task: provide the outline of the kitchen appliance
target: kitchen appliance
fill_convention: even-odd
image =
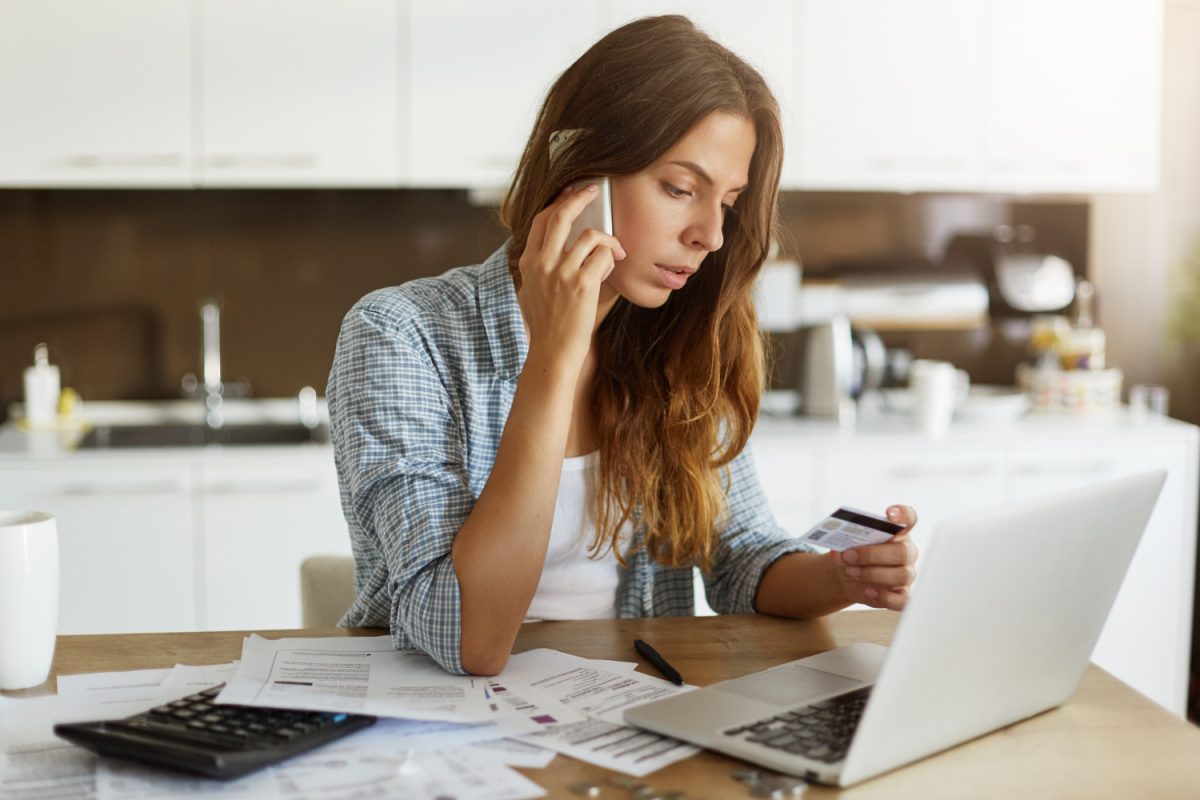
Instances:
[[[1075,298],[1076,274],[1070,262],[1038,242],[1035,229],[1028,225],[1000,225],[985,233],[965,233],[954,236],[948,244],[943,259],[943,266],[949,271],[969,272],[976,271],[986,279],[990,299],[989,312],[993,317],[1023,317],[1034,314],[1058,313],[1066,309]]]
[[[828,322],[803,329],[802,362],[800,366],[801,409],[805,415],[816,416],[841,417],[848,402],[853,402],[865,392],[905,382],[911,354],[904,350],[886,348],[881,338],[871,329],[853,327],[845,315],[837,315]]]
[[[848,317],[853,325],[881,331],[977,330],[988,325],[988,289],[980,271],[969,267],[939,265],[922,258],[898,257],[839,262],[827,271],[837,289],[836,300],[840,311]]]
[[[807,329],[802,367],[801,394],[802,411],[807,415],[814,416],[839,417],[848,400],[852,399],[854,354],[850,320],[839,314],[828,322]]]

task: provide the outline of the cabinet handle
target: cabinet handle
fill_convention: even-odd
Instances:
[[[230,482],[223,482],[206,485],[204,489],[205,494],[225,496],[234,495],[265,494],[309,494],[319,492],[323,486],[319,481],[311,480],[298,480],[296,481],[285,481],[270,483]]]
[[[174,168],[184,166],[184,157],[179,154],[76,154],[62,158],[60,162],[63,166],[74,169],[129,168]]]
[[[208,157],[202,160],[203,166],[220,169],[308,169],[316,167],[317,162],[317,156],[310,154],[266,154],[262,155],[217,155]]]
[[[924,466],[912,465],[905,465],[894,467],[888,471],[890,477],[903,480],[909,480],[931,478],[964,478],[984,476],[994,474],[998,471],[996,465],[985,463],[976,464]]]
[[[184,488],[180,483],[172,481],[147,481],[149,482],[118,484],[94,484],[82,483],[65,485],[58,493],[63,496],[78,497],[121,496],[140,496],[171,495],[183,492]]]
[[[955,158],[888,156],[875,156],[867,159],[867,166],[869,170],[876,172],[889,172],[904,169],[926,172],[940,172],[955,173],[964,172],[969,166],[969,162],[961,158]]]
[[[1114,466],[1111,462],[1101,461],[1082,461],[1065,463],[1021,464],[1017,466],[1015,471],[1018,475],[1031,476],[1060,475],[1093,475],[1109,473],[1114,470]]]

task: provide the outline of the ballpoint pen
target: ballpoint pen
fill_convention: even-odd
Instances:
[[[646,659],[667,679],[677,685],[683,685],[684,682],[679,672],[664,659],[651,645],[640,639],[635,639],[634,644],[635,650]]]

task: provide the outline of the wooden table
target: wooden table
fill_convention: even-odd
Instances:
[[[844,791],[812,786],[806,796],[862,798],[1069,798],[1200,798],[1200,730],[1175,717],[1096,667],[1090,666],[1072,700],[1060,708]],[[802,622],[759,616],[744,616],[538,623],[523,626],[514,651],[546,646],[589,658],[640,660],[632,648],[633,638],[641,637],[652,643],[677,667],[689,683],[704,685],[860,640],[888,644],[898,617],[886,611],[844,612],[818,621]],[[53,692],[54,676],[76,673],[219,663],[240,657],[243,632],[200,632],[194,633],[60,636],[50,680],[40,688],[5,694],[14,696]],[[743,763],[708,751],[641,779],[660,790],[683,790],[695,798],[749,797],[749,793],[730,773]],[[583,780],[602,785],[602,798],[629,798],[629,793],[608,784],[609,771],[560,755],[544,770],[521,770],[555,797],[577,797],[568,787]],[[376,629],[259,632],[266,636],[310,636],[379,635]],[[657,674],[643,662],[642,672]]]

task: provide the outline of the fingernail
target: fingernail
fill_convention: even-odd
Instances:
[[[901,508],[894,506],[888,509],[888,514],[889,518],[895,519],[899,519],[901,516]]]
[[[627,255],[625,250],[619,244],[618,246],[617,255],[619,259],[625,259]]]
[[[870,599],[876,599],[878,596],[878,591],[872,588],[866,588],[864,594]]]
[[[598,184],[592,183],[594,184],[590,184],[586,187],[588,192],[594,192],[598,190]]]
[[[842,558],[846,563],[855,564],[858,562],[858,555],[856,551],[852,550],[847,550],[842,553]]]
[[[861,574],[861,568],[856,566],[851,566],[846,568],[846,573],[849,577],[854,578],[858,578]]]

